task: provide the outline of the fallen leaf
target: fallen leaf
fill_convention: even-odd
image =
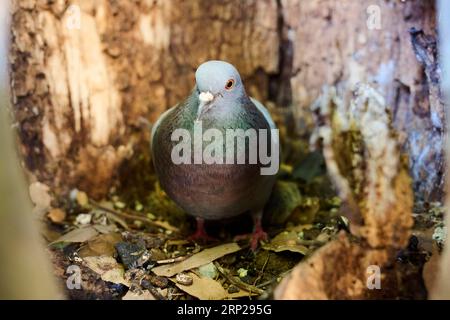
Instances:
[[[48,212],[47,217],[54,223],[60,223],[64,221],[66,217],[66,215],[65,211],[59,208],[53,208]]]
[[[199,267],[198,270],[198,272],[202,277],[214,279],[215,278],[218,276],[218,271],[214,264],[211,262],[207,264]]]
[[[125,220],[109,212],[104,212],[107,218],[114,222],[115,222],[121,226],[126,230],[128,230],[130,229],[128,225]]]
[[[229,293],[224,289],[220,283],[216,281],[209,278],[201,278],[194,274],[195,273],[190,272],[189,275],[193,280],[192,284],[187,286],[175,282],[176,286],[188,294],[193,296],[202,300],[222,300],[228,297]]]
[[[105,234],[107,234],[112,233],[118,231],[118,230],[117,226],[113,225],[106,225],[96,224],[92,226],[100,233]]]
[[[111,233],[109,234],[101,234],[94,238],[88,241],[86,245],[81,248],[78,252],[79,256],[83,258],[90,256],[101,256],[103,255],[112,257],[116,253],[115,246],[118,242],[122,241],[122,236],[117,233]]]
[[[257,295],[242,290],[238,292],[234,293],[228,293],[222,286],[219,282],[210,278],[205,278],[197,276],[194,272],[189,272],[188,274],[193,280],[192,284],[186,286],[181,284],[177,283],[175,279],[171,279],[177,287],[190,295],[195,297],[201,300],[218,300],[231,299],[243,297],[247,297]]]
[[[107,256],[98,256],[96,257],[87,257],[83,259],[87,267],[93,271],[100,275],[102,280],[110,282],[117,284],[122,284],[130,287],[129,283],[124,277],[125,272],[123,266],[118,263],[113,257]]]
[[[142,292],[134,292],[130,290],[122,297],[122,300],[156,300],[154,296],[147,290],[143,290]]]
[[[305,255],[310,251],[305,245],[298,244],[298,232],[294,231],[284,231],[272,239],[271,242],[263,246],[263,249],[272,251],[276,252],[287,251],[296,252]]]
[[[184,271],[199,267],[215,260],[231,253],[239,251],[241,248],[235,243],[228,243],[230,244],[225,244],[204,250],[190,257],[183,261],[176,263],[165,265],[159,266],[152,269],[152,270],[156,275],[170,277]]]
[[[55,244],[56,243],[66,242],[73,243],[82,243],[87,241],[98,235],[98,232],[93,227],[89,226],[90,227],[86,227],[75,229],[65,234],[50,244],[51,245]]]
[[[119,265],[117,265],[117,267],[107,271],[100,276],[102,280],[117,284],[122,284],[128,286],[130,285],[128,281],[124,278],[124,268]]]

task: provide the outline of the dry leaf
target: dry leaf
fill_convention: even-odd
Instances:
[[[156,267],[151,270],[156,274],[156,275],[170,277],[184,271],[199,267],[231,253],[239,251],[241,248],[235,243],[228,243],[230,244],[225,244],[204,250],[190,257],[185,260],[180,262]]]
[[[78,228],[80,229],[75,229],[65,234],[50,244],[60,243],[62,242],[77,243],[82,243],[87,241],[98,235],[98,232],[93,227],[89,226],[90,227]]]
[[[109,234],[103,234],[99,235],[90,241],[78,251],[79,256],[83,258],[90,256],[100,256],[104,255],[113,257],[116,252],[114,245],[122,240],[122,236],[117,233],[111,233]]]
[[[147,290],[143,290],[142,292],[134,292],[130,290],[122,297],[122,300],[156,300],[154,296]]]
[[[130,229],[126,221],[123,219],[109,212],[104,212],[104,213],[108,219],[114,222],[115,222],[121,226],[126,230],[128,230]]]
[[[271,240],[271,242],[263,246],[263,249],[272,251],[276,252],[287,251],[296,252],[305,255],[310,251],[305,245],[298,244],[298,232],[294,231],[286,231],[279,234]]]
[[[104,225],[96,224],[92,226],[100,233],[105,234],[107,234],[112,233],[118,231],[118,230],[117,226],[113,225]]]
[[[100,275],[102,280],[110,282],[117,284],[124,284],[122,285],[130,286],[129,282],[123,277],[125,272],[122,265],[121,265],[113,258],[109,256],[98,256],[96,257],[87,257],[83,259],[87,266],[89,268],[95,272]]]
[[[219,282],[210,278],[205,278],[197,276],[194,272],[189,272],[188,274],[193,280],[192,284],[188,285],[188,286],[177,283],[175,279],[170,280],[174,281],[177,287],[187,293],[201,300],[217,300],[232,299],[236,298],[252,296],[257,295],[242,290],[238,292],[234,293],[228,293],[222,286]]]
[[[195,273],[190,272],[189,275],[193,280],[192,284],[187,286],[182,284],[176,283],[176,286],[188,294],[193,296],[202,300],[223,300],[229,295],[227,291],[216,281],[212,279],[208,278],[201,278],[194,274]]]
[[[47,217],[54,223],[60,223],[64,221],[66,217],[66,215],[65,211],[59,208],[53,208],[48,212]]]

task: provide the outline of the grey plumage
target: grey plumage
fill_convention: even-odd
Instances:
[[[210,61],[201,65],[196,72],[196,86],[188,98],[164,113],[153,127],[151,140],[154,165],[162,187],[173,200],[188,213],[196,217],[207,219],[222,219],[238,215],[248,211],[255,214],[261,212],[270,195],[276,176],[261,175],[260,168],[264,166],[259,161],[255,164],[248,164],[248,150],[235,150],[235,153],[246,152],[246,164],[174,164],[171,158],[172,149],[178,143],[171,140],[172,133],[178,128],[187,129],[193,137],[194,124],[197,119],[202,121],[203,132],[210,128],[216,128],[225,135],[226,129],[266,129],[268,133],[276,127],[266,109],[257,101],[247,96],[239,74],[233,66],[225,62],[219,61]],[[198,98],[201,92],[211,92],[214,99],[211,103],[206,104]],[[233,82],[232,89],[227,87]],[[270,136],[267,143],[270,144]]]

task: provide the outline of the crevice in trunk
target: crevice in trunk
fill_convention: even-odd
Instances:
[[[268,98],[279,106],[282,107],[287,107],[291,105],[292,101],[292,92],[291,81],[293,66],[293,44],[291,39],[289,38],[290,28],[285,22],[283,11],[282,0],[277,0],[277,7],[278,19],[277,24],[279,39],[279,50],[278,73],[269,75],[269,91]]]

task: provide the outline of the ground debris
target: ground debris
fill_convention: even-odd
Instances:
[[[130,283],[124,277],[125,272],[122,266],[113,258],[109,256],[99,256],[97,257],[87,257],[83,259],[85,264],[92,270],[101,276],[102,280],[110,282],[117,284],[122,284],[130,287]]]
[[[160,266],[153,268],[152,270],[156,275],[169,277],[181,272],[195,268],[199,267],[224,256],[225,255],[239,251],[241,248],[235,243],[226,244],[204,250],[190,257],[183,261],[178,263]]]
[[[270,236],[267,243],[253,253],[245,243],[236,244],[233,240],[236,235],[249,232],[252,226],[250,217],[244,214],[235,220],[215,222],[207,221],[207,231],[218,237],[223,244],[214,246],[196,243],[186,238],[192,231],[194,219],[188,216],[164,193],[154,175],[145,179],[153,188],[143,190],[129,183],[127,188],[113,187],[108,197],[97,202],[81,191],[72,192],[69,199],[59,199],[56,206],[67,213],[63,222],[50,224],[59,232],[67,233],[60,238],[68,242],[56,242],[51,249],[62,253],[68,262],[86,266],[86,258],[99,277],[105,281],[107,288],[118,288],[115,298],[149,298],[163,300],[266,298],[271,297],[275,286],[286,277],[295,265],[337,237],[338,232],[349,232],[349,222],[340,216],[345,207],[333,188],[326,170],[321,152],[309,150],[307,141],[303,137],[284,135],[282,139],[285,152],[274,191],[264,213],[264,227]],[[186,275],[192,282],[176,281],[180,274]],[[99,269],[98,264],[113,270],[108,273]],[[91,234],[83,235],[82,229],[91,230]],[[83,237],[77,237],[80,231]]]
[[[93,227],[89,226],[87,227],[77,228],[65,234],[50,244],[63,243],[82,243],[88,241],[98,235],[98,234],[97,230]]]

